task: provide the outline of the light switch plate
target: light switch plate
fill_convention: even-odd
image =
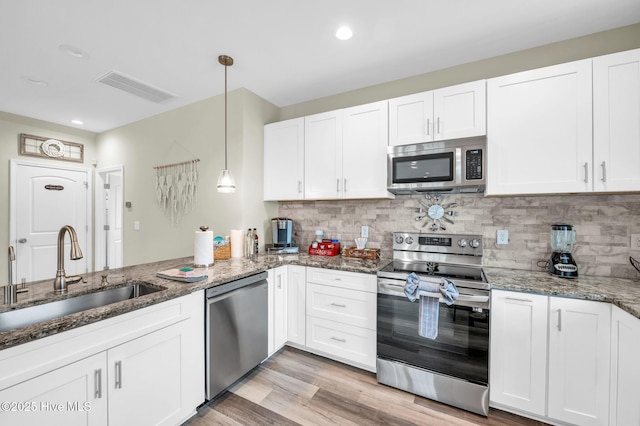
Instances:
[[[630,246],[631,250],[640,250],[640,234],[631,234]]]
[[[135,231],[139,231],[140,229],[140,222],[138,221],[134,221],[134,229]]]
[[[361,237],[366,238],[368,238],[369,234],[369,227],[365,225],[361,226]]]
[[[504,230],[497,230],[496,243],[499,245],[507,245],[508,243],[509,236],[508,235],[508,230],[502,229]]]

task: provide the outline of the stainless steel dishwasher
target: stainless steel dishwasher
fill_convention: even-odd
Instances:
[[[206,291],[206,343],[206,395],[208,401],[212,399],[268,357],[268,296],[267,271],[211,288]]]

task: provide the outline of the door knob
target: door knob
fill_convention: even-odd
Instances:
[[[18,240],[18,244],[19,243],[23,244],[27,242],[27,239],[26,238],[22,238]]]

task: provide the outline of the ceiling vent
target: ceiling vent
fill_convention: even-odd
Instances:
[[[135,96],[157,103],[163,103],[176,97],[176,96],[170,93],[146,83],[135,79],[120,72],[116,71],[110,71],[105,74],[96,80],[98,82],[126,92]]]

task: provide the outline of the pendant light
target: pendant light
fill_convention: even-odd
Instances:
[[[233,58],[226,55],[220,55],[218,58],[219,63],[225,67],[225,88],[224,97],[225,119],[224,130],[225,128],[224,137],[224,151],[225,159],[224,168],[221,172],[217,182],[217,191],[221,193],[233,193],[236,189],[235,181],[227,166],[227,67],[232,66],[233,64]]]

